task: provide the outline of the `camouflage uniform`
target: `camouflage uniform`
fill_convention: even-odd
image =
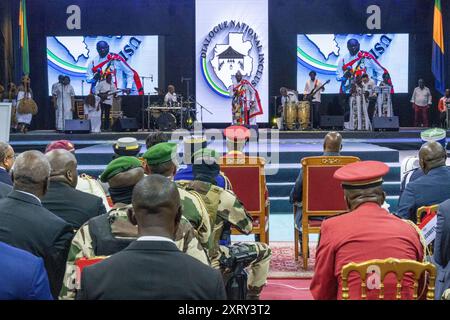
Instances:
[[[77,232],[72,241],[68,256],[62,289],[59,298],[62,299],[74,299],[75,297],[78,284],[76,284],[76,272],[75,261],[81,258],[91,258],[96,256],[93,246],[93,240],[91,235],[88,220]],[[195,258],[204,263],[209,265],[209,260],[202,246],[196,238],[196,233],[192,226],[186,218],[182,217],[175,239],[178,249]],[[138,237],[137,226],[132,225],[128,220],[127,211],[132,205],[116,204],[112,210],[108,214],[111,228],[111,232],[114,237],[118,239],[126,239],[133,240]]]
[[[253,221],[251,216],[245,209],[233,192],[225,190],[212,184],[200,181],[178,181],[177,184],[181,187],[187,190],[194,190],[201,194],[209,213],[213,228],[208,246],[208,253],[211,260],[211,266],[222,271],[224,274],[229,270],[223,270],[220,266],[219,260],[223,257],[230,258],[229,247],[218,244],[223,231],[225,222],[228,222],[240,232],[247,235],[251,233],[253,226]],[[269,266],[271,254],[271,250],[267,244],[258,242],[253,243],[238,243],[233,245],[246,246],[252,252],[257,252],[257,258],[250,264],[248,272],[248,296],[258,297],[266,282],[269,270]]]

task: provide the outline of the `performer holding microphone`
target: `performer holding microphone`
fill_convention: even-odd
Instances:
[[[54,106],[56,110],[56,129],[60,131],[64,130],[64,126],[65,120],[69,120],[73,119],[74,105],[74,100],[75,94],[74,89],[70,83],[70,79],[68,76],[64,76],[61,83],[56,84],[53,89],[52,93],[54,102]]]

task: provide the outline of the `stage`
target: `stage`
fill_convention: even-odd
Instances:
[[[288,200],[290,191],[293,186],[300,167],[300,159],[307,156],[321,155],[323,139],[327,131],[281,131],[269,129],[259,129],[260,140],[256,143],[252,143],[245,149],[248,154],[261,156],[266,159],[266,171],[272,214],[290,214],[293,210]],[[403,128],[396,132],[359,132],[341,131],[344,139],[342,154],[358,156],[363,160],[377,160],[385,162],[390,166],[390,172],[386,177],[384,187],[388,195],[387,200],[391,207],[391,211],[396,211],[400,186],[400,166],[401,160],[405,155],[414,154],[421,146],[420,128]],[[49,142],[62,139],[69,140],[75,145],[80,173],[86,173],[93,176],[98,176],[112,158],[113,153],[112,145],[118,138],[127,136],[134,137],[142,144],[141,152],[145,152],[145,139],[150,132],[110,132],[95,134],[65,134],[52,131],[33,131],[26,134],[11,134],[10,141],[17,153],[32,149],[43,151]],[[226,144],[222,137],[217,138],[217,130],[213,140],[209,142],[208,147],[213,148],[222,153],[226,152]],[[183,135],[177,135],[171,139],[176,143],[181,141]],[[182,143],[179,143],[179,156],[182,157]],[[208,138],[212,133],[206,129],[205,134]],[[172,132],[166,132],[170,138]]]

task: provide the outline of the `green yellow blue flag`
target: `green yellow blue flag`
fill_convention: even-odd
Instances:
[[[28,34],[27,22],[26,5],[26,0],[21,0],[20,4],[19,17],[20,39],[20,44],[22,60],[22,71],[24,75],[29,75],[29,57]]]
[[[445,53],[444,48],[444,42],[443,23],[441,5],[441,0],[435,0],[434,12],[433,33],[432,63],[432,71],[435,78],[435,89],[443,95],[445,91],[444,58]]]

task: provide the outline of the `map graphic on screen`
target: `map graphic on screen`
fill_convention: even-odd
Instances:
[[[97,72],[102,74],[111,73],[118,89],[131,89],[131,94],[136,95],[142,92],[146,94],[153,94],[158,86],[158,36],[53,36],[47,38],[48,87],[50,96],[52,84],[57,83],[59,74],[69,76],[76,95],[88,95],[92,87],[96,82],[93,78]],[[109,46],[108,56],[101,58],[97,50],[97,44],[102,41]]]
[[[305,83],[309,78],[309,73],[312,69],[317,72],[317,77],[323,82],[330,80],[323,94],[331,93],[347,92],[347,87],[342,85],[345,80],[344,75],[346,71],[366,73],[378,84],[383,80],[383,73],[389,73],[395,93],[408,93],[409,34],[298,34],[297,39],[297,89],[300,93],[304,92]],[[349,47],[356,46],[351,53]]]

